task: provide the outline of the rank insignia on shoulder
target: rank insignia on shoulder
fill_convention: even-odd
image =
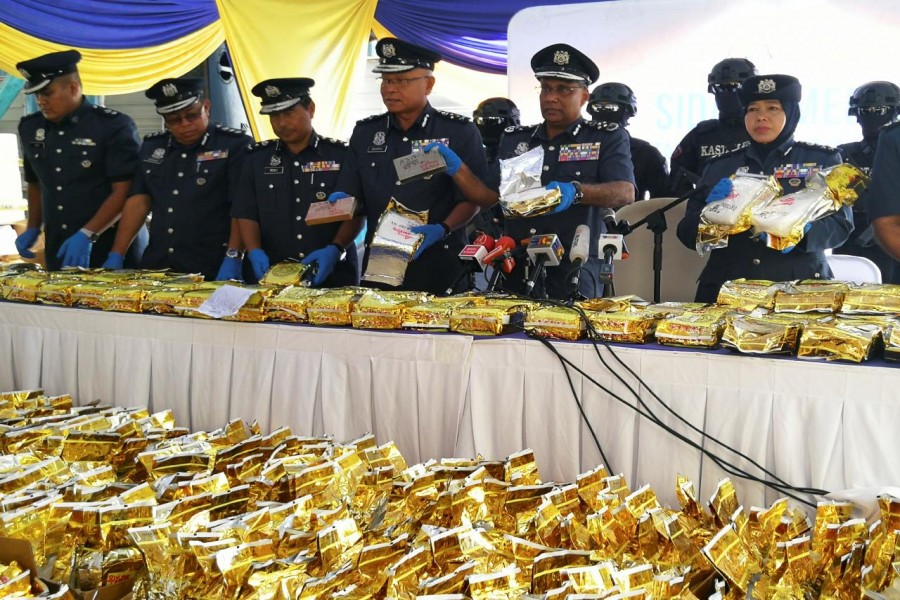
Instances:
[[[148,140],[163,137],[169,133],[166,129],[161,131],[149,133],[144,136],[144,140]]]
[[[469,118],[459,114],[441,110],[437,110],[436,113],[441,116],[452,120],[464,122],[470,122],[471,120]]]
[[[377,114],[366,117],[357,121],[357,124],[368,123],[377,120],[381,118],[384,118],[389,114],[386,112]]]

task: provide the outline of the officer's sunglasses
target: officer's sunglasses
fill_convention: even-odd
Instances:
[[[504,122],[504,118],[495,116],[488,116],[486,117],[482,116],[478,116],[473,119],[477,125],[494,124],[500,124]]]
[[[724,83],[717,83],[710,86],[713,93],[733,92],[741,89],[743,85],[739,82],[728,82]]]
[[[196,121],[201,118],[204,110],[202,106],[195,110],[175,115],[167,115],[163,117],[164,121],[167,126],[176,126],[183,123],[187,124]]]
[[[584,86],[559,86],[542,85],[535,87],[541,96],[548,96],[552,94],[555,94],[560,97],[569,97],[576,91],[584,88]]]
[[[862,115],[874,115],[883,116],[889,114],[891,111],[891,107],[887,106],[872,106],[870,107],[861,107],[857,109],[857,114]]]

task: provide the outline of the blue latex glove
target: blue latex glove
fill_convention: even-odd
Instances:
[[[118,270],[123,268],[124,259],[123,255],[115,252],[110,252],[106,261],[102,264],[102,268],[109,269]]]
[[[249,260],[255,276],[258,280],[262,279],[270,267],[270,261],[268,256],[265,251],[260,248],[258,248],[248,252],[247,256]]]
[[[349,195],[343,192],[339,191],[334,191],[327,197],[327,201],[332,204],[343,198],[349,197]]]
[[[412,260],[416,259],[428,248],[441,241],[446,235],[446,231],[443,225],[439,224],[427,224],[413,227],[409,230],[413,233],[423,235],[422,241],[414,254]]]
[[[331,244],[311,253],[302,260],[302,264],[309,265],[316,262],[318,268],[316,274],[312,281],[312,286],[317,287],[321,286],[334,270],[340,258],[341,254],[340,250],[335,245]]]
[[[239,282],[242,278],[242,260],[237,257],[225,257],[216,276],[216,281],[238,280]]]
[[[27,228],[23,233],[16,238],[15,245],[20,256],[24,258],[35,258],[35,253],[30,251],[30,249],[36,242],[40,234],[40,228]]]
[[[574,202],[576,193],[574,185],[570,183],[566,182],[551,181],[544,189],[551,190],[558,187],[561,193],[560,203],[552,213],[560,213],[570,208]]]
[[[57,258],[61,259],[61,267],[80,267],[87,268],[90,264],[91,249],[93,244],[88,236],[81,231],[79,231],[74,234],[64,241],[57,254]]]
[[[447,166],[446,173],[452,177],[454,175],[458,172],[462,165],[462,160],[454,151],[444,144],[440,142],[431,142],[424,147],[424,152],[429,152],[436,147],[438,151],[444,159]]]
[[[706,204],[722,200],[728,197],[732,193],[733,185],[731,178],[723,178],[714,186],[705,200]]]

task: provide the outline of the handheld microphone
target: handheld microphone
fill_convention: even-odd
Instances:
[[[588,258],[590,241],[590,229],[588,225],[582,224],[576,228],[569,254],[569,258],[572,265],[571,273],[570,288],[573,293],[579,289],[580,283],[581,268]]]
[[[475,271],[483,272],[486,264],[485,259],[488,253],[487,244],[493,247],[494,243],[493,238],[485,234],[481,234],[475,238],[474,242],[465,246],[458,255],[459,259],[467,263],[460,272],[451,284],[445,291],[446,296],[452,294],[459,283],[465,278],[471,276]]]
[[[535,266],[531,276],[527,279],[525,289],[526,293],[530,294],[546,266],[558,266],[564,254],[564,249],[557,235],[553,234],[541,234],[532,236],[527,248],[527,253],[530,260]]]
[[[491,250],[485,255],[483,259],[486,264],[491,264],[508,252],[509,252],[516,248],[518,244],[515,239],[509,236],[503,236],[496,240],[493,250]]]
[[[624,239],[624,233],[628,233],[628,227],[626,221],[617,222],[615,212],[606,206],[600,209],[600,215],[608,234],[618,235],[619,241],[617,244],[618,250],[616,259],[627,259],[629,254]],[[602,238],[606,235],[602,233],[599,256],[604,256]]]

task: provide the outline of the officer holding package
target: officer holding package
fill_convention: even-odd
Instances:
[[[316,107],[310,95],[315,80],[307,78],[281,78],[262,81],[252,88],[252,93],[262,99],[260,113],[268,116],[277,139],[260,142],[253,146],[245,159],[239,184],[233,190],[232,217],[237,218],[244,244],[256,279],[262,278],[270,265],[290,259],[301,260],[312,251],[331,244],[343,254],[329,277],[323,280],[324,286],[333,287],[358,284],[357,255],[352,237],[344,238],[337,236],[341,223],[307,224],[306,217],[311,203],[324,201],[334,188],[346,154],[346,143],[317,135],[311,123]]]
[[[149,243],[142,260],[142,267],[150,269],[168,268],[182,273],[201,273],[208,279],[241,279],[243,251],[237,224],[230,216],[230,190],[236,185],[245,154],[253,140],[242,132],[210,122],[210,101],[205,98],[202,79],[162,79],[144,93],[153,100],[166,125],[166,130],[145,136],[140,152],[138,168],[130,195],[125,205],[113,248],[103,266],[115,269],[122,267],[122,256],[148,214],[152,212]]]
[[[671,193],[677,196],[691,190],[698,177],[702,174],[707,162],[713,158],[749,145],[749,137],[744,126],[744,108],[739,93],[743,80],[758,73],[755,64],[744,58],[727,58],[714,65],[708,76],[708,92],[713,94],[719,112],[718,118],[701,121],[684,137],[673,152],[670,161],[671,172],[670,179]]]
[[[634,176],[637,189],[635,200],[666,196],[668,192],[668,182],[669,176],[666,159],[656,147],[644,140],[632,137],[629,132],[631,154],[634,167]],[[621,83],[609,82],[598,85],[591,93],[588,105],[588,112],[594,120],[603,123],[615,123],[623,128],[627,127],[630,119],[637,114],[637,99],[630,87]]]
[[[351,137],[346,161],[340,172],[336,190],[328,199],[333,200],[349,195],[361,202],[361,212],[367,224],[365,264],[369,260],[370,248],[379,220],[392,198],[413,211],[428,211],[428,224],[411,228],[412,232],[422,236],[418,249],[408,264],[402,284],[396,288],[442,293],[451,285],[461,267],[457,256],[465,243],[465,226],[479,210],[470,200],[471,189],[479,186],[485,191],[490,191],[483,183],[487,167],[481,138],[475,124],[463,116],[434,109],[428,100],[435,83],[434,66],[442,57],[436,52],[395,38],[382,38],[375,47],[380,62],[372,71],[381,74],[381,97],[388,111],[357,122]],[[438,145],[448,166],[445,172],[406,183],[399,180],[393,160],[413,153],[433,151]],[[338,248],[327,246],[307,256],[304,262],[318,264],[319,274],[331,272],[339,257]],[[353,227],[353,220],[344,227]]]
[[[606,231],[603,215],[635,201],[635,190],[628,134],[617,124],[584,120],[582,110],[589,98],[588,86],[595,82],[599,74],[598,66],[580,51],[566,44],[554,44],[537,52],[530,62],[539,84],[539,99],[543,122],[537,125],[508,128],[501,141],[500,158],[505,159],[520,155],[538,146],[544,150],[542,182],[548,189],[559,188],[562,200],[554,213],[530,218],[507,218],[505,224],[506,234],[518,240],[537,234],[556,234],[567,251],[571,246],[576,228],[584,223],[591,231],[590,256],[584,267],[597,278],[603,259],[598,254],[598,236]],[[563,300],[571,295],[568,273],[571,267],[567,252],[560,266],[546,270],[546,286],[542,291],[540,281],[535,287],[536,293]],[[517,292],[524,291],[524,261],[519,261],[507,281],[507,288]],[[580,277],[580,293],[589,297],[600,294],[601,286],[595,288],[589,276]]]
[[[18,63],[17,68],[27,81],[23,92],[36,95],[39,111],[23,117],[19,124],[18,132],[23,148],[24,175],[28,192],[28,227],[15,241],[21,257],[34,258],[31,249],[44,226],[47,269],[55,270],[68,266],[98,266],[103,262],[116,234],[115,222],[126,199],[137,162],[138,136],[134,121],[126,115],[92,104],[83,96],[77,64],[82,56],[75,49],[45,55]]]
[[[891,82],[883,81],[872,81],[857,88],[850,97],[848,114],[855,117],[862,131],[863,140],[839,145],[844,162],[852,164],[867,173],[871,171],[881,131],[888,125],[896,121],[900,110],[900,88]],[[833,250],[834,254],[847,254],[868,258],[877,264],[881,272],[883,283],[900,283],[900,264],[885,253],[875,240],[874,230],[870,223],[867,207],[870,202],[865,192],[852,207],[855,228],[850,237],[842,246]]]

